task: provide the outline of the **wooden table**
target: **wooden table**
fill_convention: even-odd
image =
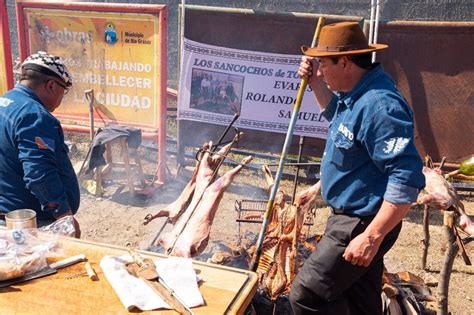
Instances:
[[[123,255],[128,252],[125,248],[68,238],[62,238],[60,241],[67,256],[77,255],[83,253],[96,271],[100,281],[92,281],[86,276],[67,279],[66,276],[84,271],[84,262],[58,270],[56,274],[0,289],[0,308],[2,314],[130,314],[120,301],[114,290],[108,282],[99,265],[102,258],[106,255]],[[191,309],[197,314],[242,314],[251,301],[257,287],[257,277],[255,273],[244,270],[226,267],[197,261],[193,261],[194,270],[204,280],[199,284],[199,289],[207,305]],[[148,311],[140,312],[144,314],[173,314],[175,311],[165,310]],[[149,252],[140,252],[155,260],[167,258],[166,256]]]

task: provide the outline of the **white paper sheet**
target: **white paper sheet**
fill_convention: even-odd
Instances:
[[[169,305],[162,300],[145,282],[128,274],[123,265],[126,262],[132,261],[131,256],[105,256],[101,261],[100,265],[107,279],[110,283],[119,297],[123,305],[129,310],[135,307],[141,310],[147,311],[162,308],[170,309]],[[172,257],[167,259],[162,259],[155,262],[156,268],[162,279],[184,302],[187,306],[192,307],[203,305],[204,301],[197,285],[196,275],[192,267],[192,260],[184,258]]]

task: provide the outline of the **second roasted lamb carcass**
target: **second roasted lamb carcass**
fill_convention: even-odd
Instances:
[[[195,190],[199,170],[201,170],[201,177],[202,179],[202,173],[214,172],[218,165],[224,158],[224,154],[229,148],[231,144],[224,146],[217,152],[211,156],[207,152],[212,146],[212,142],[203,144],[199,158],[195,166],[194,171],[190,180],[177,199],[173,202],[153,215],[148,215],[145,222],[146,225],[153,219],[161,217],[167,217],[171,223],[175,224],[181,215],[188,207],[193,197]],[[205,155],[206,159],[206,164],[201,167],[201,163]],[[206,183],[201,180],[202,185]]]
[[[423,172],[426,181],[426,185],[423,193],[420,194],[418,198],[418,203],[427,204],[435,208],[442,210],[446,210],[453,207],[460,215],[459,223],[459,227],[467,233],[474,236],[474,223],[465,212],[464,206],[459,197],[454,187],[446,180],[438,169],[433,169],[428,167],[424,167]]]
[[[175,226],[172,231],[164,234],[159,240],[160,244],[164,247],[167,252],[175,256],[188,257],[192,257],[201,253],[205,248],[209,239],[210,229],[217,209],[225,191],[233,180],[236,174],[238,174],[242,168],[252,160],[250,156],[243,159],[240,165],[229,171],[214,182],[210,183],[213,172],[209,165],[209,154],[207,151],[203,157],[196,178],[196,188],[191,202]]]

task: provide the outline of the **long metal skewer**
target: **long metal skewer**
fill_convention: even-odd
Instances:
[[[254,271],[257,269],[262,251],[262,247],[264,238],[272,213],[274,201],[278,190],[283,171],[284,163],[290,147],[292,138],[305,90],[307,85],[307,78],[303,77],[301,81],[294,107],[291,119],[284,144],[274,182],[264,215],[262,225],[256,246],[256,251],[250,265],[250,270]],[[324,17],[319,17],[315,32],[313,38],[311,46],[314,47],[318,39],[324,21]]]
[[[299,177],[300,165],[297,165],[297,168],[295,174],[294,180],[292,197],[291,201],[292,205],[294,203],[296,194]],[[299,146],[297,162],[299,164],[301,161],[302,152],[304,144],[304,140],[305,138],[304,136],[300,136],[299,142]]]
[[[235,122],[240,116],[240,114],[239,113],[235,113],[231,121],[223,132],[220,137],[217,141],[213,146],[213,148],[210,148],[212,152],[213,151],[217,151],[217,149],[222,142],[224,138],[227,134],[228,132]],[[238,131],[237,132],[238,134]]]

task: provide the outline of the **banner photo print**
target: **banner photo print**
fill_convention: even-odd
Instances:
[[[235,113],[239,113],[240,117],[234,125],[239,127],[263,131],[283,133],[287,132],[295,100],[301,81],[297,74],[297,70],[301,59],[300,55],[287,55],[232,49],[208,45],[185,39],[180,80],[178,112],[178,119],[204,122],[222,125],[228,125]],[[308,85],[305,92],[295,131],[295,135],[300,135],[326,139],[328,122],[320,115],[318,105],[311,89]]]

